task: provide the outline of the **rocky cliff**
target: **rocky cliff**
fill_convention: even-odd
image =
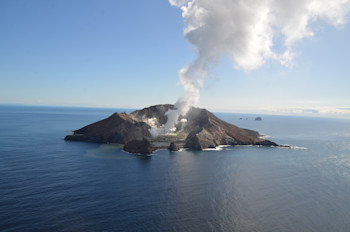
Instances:
[[[174,105],[157,105],[135,111],[130,114],[122,113],[115,113],[105,119],[86,126],[80,129],[73,131],[73,135],[67,135],[64,140],[75,141],[83,141],[99,143],[115,143],[124,144],[124,150],[132,153],[151,154],[155,149],[166,148],[173,150],[177,150],[183,148],[187,148],[195,150],[202,150],[208,148],[213,148],[222,145],[248,145],[271,146],[279,146],[275,143],[261,138],[258,132],[241,128],[223,121],[207,110],[192,107],[186,115],[180,117],[181,122],[176,125],[176,130],[171,133],[161,134],[154,137],[150,134],[151,129],[162,128],[167,121],[167,111],[174,109]]]
[[[144,138],[151,138],[151,135],[149,131],[150,126],[144,122],[135,120],[131,117],[125,113],[114,113],[109,117],[105,119],[86,126],[80,129],[73,131],[74,135],[69,135],[65,137],[65,140],[78,141],[83,141],[99,143],[113,143],[124,144],[130,141],[135,140],[141,140]]]

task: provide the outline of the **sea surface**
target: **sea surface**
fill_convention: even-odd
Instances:
[[[11,106],[0,106],[0,231],[82,231],[248,231],[310,231],[321,232],[350,231],[350,120],[304,117],[232,114],[216,114],[220,118],[244,128],[257,130],[279,144],[290,144],[294,149],[258,147],[225,147],[220,150],[170,152],[166,150],[158,150],[151,156],[141,156],[124,153],[119,145],[103,145],[80,142],[67,142],[62,138],[74,130],[106,117],[115,112],[129,112],[131,110],[80,108]],[[254,121],[255,116],[261,116],[263,121]]]

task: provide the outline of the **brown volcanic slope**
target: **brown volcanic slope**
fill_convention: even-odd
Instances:
[[[219,145],[261,145],[274,146],[278,145],[266,140],[259,137],[260,136],[258,132],[250,130],[240,128],[234,125],[228,123],[218,118],[213,114],[207,110],[203,109],[196,108],[192,108],[188,115],[187,114],[188,121],[187,125],[184,127],[184,131],[188,133],[186,141],[185,147],[192,148],[199,150],[206,148],[213,148]]]
[[[149,131],[150,126],[143,122],[139,122],[134,120],[130,116],[125,113],[114,113],[109,117],[105,119],[86,126],[80,129],[73,131],[75,133],[72,135],[65,136],[65,140],[78,141],[83,141],[99,143],[115,143],[124,144],[130,141],[135,140],[141,140],[144,138],[151,138],[151,135]]]
[[[166,105],[157,105],[135,111],[128,115],[124,113],[119,114],[115,113],[103,120],[94,123],[74,131],[74,134],[66,136],[64,140],[77,141],[83,141],[101,143],[114,143],[125,144],[124,150],[134,153],[150,154],[155,150],[161,148],[188,148],[195,150],[201,150],[207,148],[213,148],[219,145],[250,145],[273,146],[278,146],[276,143],[260,138],[258,132],[237,127],[218,118],[208,110],[192,107],[184,118],[188,121],[184,124],[179,123],[176,125],[177,131],[169,135],[163,135],[153,138],[148,130],[152,127],[146,123],[150,118],[158,128],[165,124],[167,120],[166,112],[170,109],[174,109],[173,105],[168,104]]]

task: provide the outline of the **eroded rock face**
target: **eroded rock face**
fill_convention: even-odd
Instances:
[[[167,119],[166,112],[171,109],[174,109],[174,105],[168,104],[164,104],[166,105],[157,105],[145,108],[141,110],[137,110],[131,113],[130,116],[137,121],[147,121],[153,119],[157,119],[153,121],[157,127],[159,127],[163,125],[167,122]]]
[[[150,126],[143,122],[140,122],[133,119],[125,113],[114,113],[109,117],[105,119],[86,126],[80,129],[73,131],[74,135],[69,135],[65,137],[65,140],[76,141],[83,141],[99,143],[115,143],[124,144],[132,140],[141,140],[144,138],[151,138],[151,135],[149,131]]]
[[[123,149],[128,152],[131,153],[146,155],[151,153],[157,149],[145,138],[141,140],[132,140],[128,142],[125,144]]]
[[[173,142],[171,142],[169,148],[167,148],[171,151],[179,151],[180,149],[180,147],[176,144]]]
[[[204,109],[192,108],[187,116],[188,120],[188,124],[185,126],[184,130],[189,133],[186,139],[185,147],[193,149],[200,150],[207,148],[213,148],[220,145],[254,145],[258,143],[258,145],[267,146],[272,146],[269,144],[275,144],[267,140],[261,139],[259,133],[255,131],[240,128],[224,121],[218,118],[210,112]]]
[[[279,145],[271,141],[267,140],[264,140],[260,141],[256,142],[255,146],[256,145],[261,146],[279,146]],[[288,147],[290,146],[285,146]]]
[[[237,127],[218,118],[208,110],[192,107],[188,113],[180,118],[186,119],[186,123],[182,125],[173,133],[156,137],[152,137],[149,129],[153,126],[160,127],[167,122],[166,111],[174,109],[174,105],[157,105],[135,111],[128,115],[124,113],[120,114],[116,113],[105,119],[89,125],[75,131],[73,135],[66,136],[65,140],[78,141],[84,141],[100,143],[115,143],[124,144],[124,150],[132,153],[151,154],[155,149],[166,148],[175,151],[183,147],[195,150],[201,150],[207,148],[214,148],[220,145],[248,145],[271,146],[279,146],[275,143],[261,138],[258,132]]]

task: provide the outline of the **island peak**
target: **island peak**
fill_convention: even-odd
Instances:
[[[82,141],[100,143],[115,143],[124,144],[124,150],[131,153],[151,154],[155,150],[163,148],[175,151],[183,148],[187,148],[195,150],[202,150],[208,148],[214,148],[220,145],[248,145],[271,146],[279,146],[275,143],[261,138],[259,133],[255,131],[241,128],[220,119],[206,109],[191,107],[186,115],[181,115],[178,121],[171,132],[167,132],[159,133],[167,122],[168,118],[168,111],[175,110],[175,106],[170,104],[156,105],[139,110],[134,111],[130,114],[122,113],[115,113],[107,118],[89,125],[77,130],[73,131],[73,135],[67,135],[64,140],[75,141]]]

